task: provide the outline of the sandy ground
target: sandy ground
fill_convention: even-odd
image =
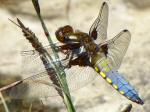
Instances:
[[[136,0],[114,0],[108,2],[110,8],[108,34],[108,38],[112,38],[123,29],[127,29],[131,32],[132,36],[131,42],[129,48],[125,57],[119,70],[130,82],[139,92],[140,96],[144,99],[145,103],[143,106],[138,105],[129,101],[114,90],[100,77],[95,80],[87,86],[72,94],[74,103],[77,107],[77,112],[118,112],[118,108],[122,105],[132,103],[133,107],[132,112],[150,112],[150,74],[150,62],[149,64],[150,56],[150,0],[142,0],[144,1]],[[31,47],[28,43],[23,37],[20,29],[15,26],[9,22],[8,18],[15,20],[16,17],[18,17],[38,35],[40,40],[44,45],[48,44],[45,39],[39,21],[38,21],[31,3],[29,0],[24,1],[14,0],[13,2],[10,0],[1,0],[0,9],[0,47],[0,82],[4,85],[7,83],[3,80],[8,80],[8,77],[19,76],[23,76],[20,74],[21,68],[21,64],[20,49],[30,49]],[[68,24],[72,25],[75,29],[79,29],[87,33],[91,25],[97,16],[102,2],[101,0],[93,0],[95,1],[87,0],[72,0],[70,5],[69,22],[67,18],[66,11],[67,0],[58,0],[52,1],[47,0],[43,1],[40,1],[42,9],[41,10],[49,30],[54,40],[55,40],[54,31],[59,27]],[[61,109],[59,105],[57,110],[61,112],[65,111],[63,107]],[[56,105],[52,103],[51,105],[55,107]]]

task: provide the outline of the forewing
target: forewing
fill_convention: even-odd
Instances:
[[[101,45],[103,46],[107,46],[106,52],[108,53],[106,54],[108,59],[109,59],[110,63],[113,67],[114,68],[117,70],[120,66],[124,56],[127,50],[131,39],[131,35],[129,31],[128,30],[124,30],[122,31],[112,39],[108,41]]]
[[[23,55],[23,75],[24,73],[26,78],[19,84],[14,87],[10,90],[10,96],[17,99],[32,98],[30,99],[39,98],[45,98],[54,96],[58,96],[58,92],[55,89],[56,86],[53,84],[45,69],[42,62],[40,58],[43,55],[39,55],[37,51],[32,50],[30,51],[25,52],[21,55]],[[68,69],[67,68],[65,69],[66,77],[70,91],[73,91],[83,87],[84,86],[91,82],[96,76],[96,75],[93,69],[89,67],[74,66]],[[68,60],[64,60],[66,61],[61,61],[63,64],[68,62]],[[45,48],[49,53],[51,52],[51,49],[47,49]],[[49,54],[52,56],[53,54]],[[53,61],[56,62],[56,60]]]
[[[31,75],[40,73],[40,72],[45,70],[45,68],[42,61],[41,60],[42,54],[38,55],[40,54],[36,51],[34,50],[30,50],[28,51],[23,51],[21,52],[22,58],[22,74],[27,74],[28,76]],[[51,47],[50,46],[46,46],[48,47],[45,47],[45,49],[50,55],[53,59],[54,62],[56,62],[56,61],[54,54],[52,51]],[[62,60],[66,57],[65,56],[63,53],[59,52],[55,52],[58,53],[58,54],[60,58],[60,60],[56,60],[58,61]],[[61,62],[65,64],[67,60],[65,61],[63,61]],[[51,65],[50,63],[49,65]]]
[[[96,43],[99,44],[105,41],[107,37],[107,33],[108,21],[108,12],[109,14],[108,9],[108,4],[105,2],[103,3],[98,16],[92,25],[89,32],[89,35],[95,39],[96,39]]]

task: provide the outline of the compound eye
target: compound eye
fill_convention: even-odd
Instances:
[[[61,27],[60,27],[55,33],[57,40],[59,40],[61,42],[65,42],[65,39],[73,34],[74,32],[72,27],[68,25]]]
[[[62,30],[62,31],[64,35],[73,33],[73,28],[69,25],[67,25],[63,27]]]
[[[64,42],[65,37],[64,36],[63,32],[61,31],[64,29],[60,28],[55,32],[55,33],[57,40],[61,41],[59,42]]]
[[[58,31],[58,34],[61,38],[63,35],[62,31],[61,30],[59,33]]]

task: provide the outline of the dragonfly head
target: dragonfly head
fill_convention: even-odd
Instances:
[[[66,38],[72,34],[74,32],[72,27],[69,25],[65,25],[67,26],[60,27],[55,33],[57,39],[61,42],[65,42]]]

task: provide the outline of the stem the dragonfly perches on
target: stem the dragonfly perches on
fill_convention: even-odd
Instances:
[[[56,64],[54,63],[53,63],[55,71],[57,71],[56,74],[57,72],[58,81],[59,81],[64,94],[63,95],[64,99],[63,100],[69,112],[75,112],[75,109],[72,103],[70,94],[66,78],[66,75],[61,64],[61,63]],[[59,58],[59,57],[55,50],[55,45],[54,45],[49,33],[47,28],[42,18],[40,11],[40,7],[38,1],[39,0],[32,0],[32,2],[33,4],[39,19],[43,28],[45,34],[48,40],[54,54],[57,61]],[[47,54],[50,59],[50,56],[47,52]]]

